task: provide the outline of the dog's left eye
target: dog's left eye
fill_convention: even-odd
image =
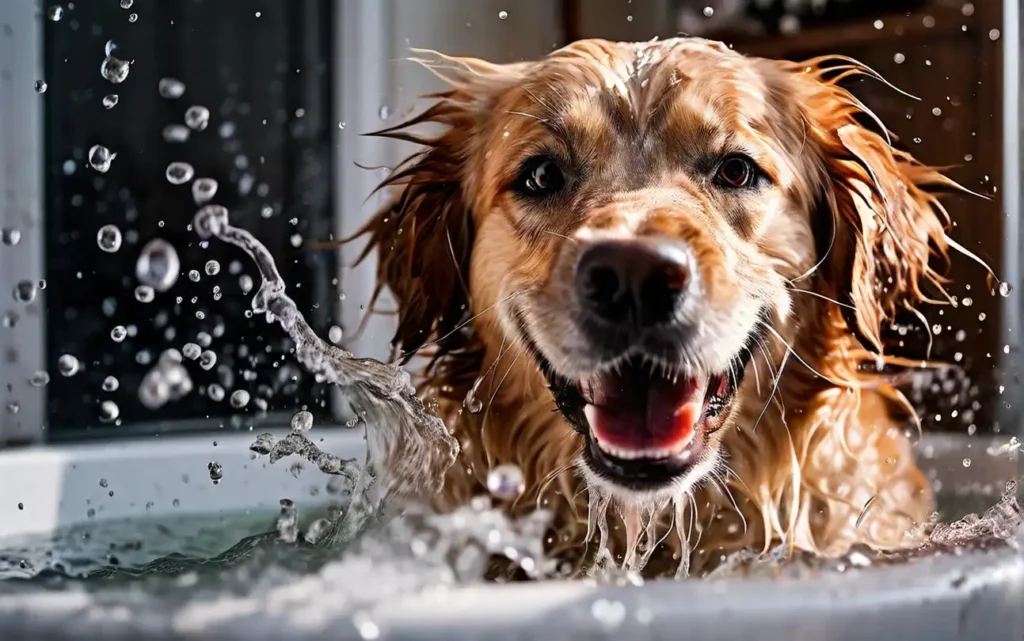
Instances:
[[[524,164],[516,183],[517,190],[522,194],[536,197],[554,194],[561,190],[565,184],[565,178],[563,172],[555,161],[546,157],[538,157],[529,160]]]
[[[741,154],[732,154],[721,161],[716,172],[716,181],[723,186],[734,188],[748,187],[754,184],[757,179],[757,167],[751,159]]]

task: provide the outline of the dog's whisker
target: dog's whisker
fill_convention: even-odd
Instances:
[[[417,348],[403,352],[396,360],[402,360],[414,353],[420,351],[425,348],[441,343],[451,336],[465,327],[472,322],[493,309],[517,296],[527,292],[527,289],[519,289],[511,293],[505,297],[497,301],[480,312],[468,318],[444,335],[431,341],[425,343]]]
[[[840,302],[823,294],[810,290],[794,287],[790,287],[789,291],[796,293],[807,294],[827,301],[844,308],[856,311],[856,307],[852,305]]]

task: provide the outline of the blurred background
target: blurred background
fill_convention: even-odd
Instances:
[[[247,313],[255,271],[242,254],[217,243],[201,243],[187,227],[197,207],[190,183],[173,185],[166,176],[169,163],[189,163],[196,177],[217,180],[217,201],[271,249],[293,296],[318,332],[364,356],[387,357],[391,322],[386,316],[362,320],[373,285],[373,263],[351,269],[358,247],[312,252],[310,243],[351,234],[380,202],[369,195],[384,171],[411,151],[406,145],[359,136],[407,116],[420,94],[439,88],[437,79],[406,59],[414,46],[503,62],[536,58],[580,37],[639,40],[685,34],[723,40],[745,54],[797,60],[833,52],[858,58],[918,101],[876,82],[856,81],[850,87],[898,135],[898,144],[928,164],[950,167],[950,176],[989,199],[963,197],[948,201],[956,240],[990,264],[1013,289],[1004,297],[977,264],[957,256],[950,272],[959,306],[926,310],[929,329],[912,315],[890,328],[890,337],[902,354],[920,359],[934,335],[933,355],[962,370],[918,383],[914,393],[929,428],[969,433],[1000,431],[1017,420],[1011,394],[1017,387],[1013,328],[1019,327],[1019,236],[1018,18],[1016,2],[925,0],[296,0],[83,0],[59,2],[8,0],[0,5],[0,284],[13,294],[0,299],[0,447],[41,441],[210,429],[234,430],[281,422],[304,406],[324,420],[339,418],[339,400],[296,365],[282,331]],[[217,362],[207,369],[186,358],[193,392],[154,411],[139,403],[139,384],[164,351],[190,342],[217,353]],[[148,301],[137,300],[135,266],[144,245],[157,237],[176,246],[182,271],[174,286]],[[115,253],[102,250],[96,236],[103,225],[116,225],[123,241]],[[112,83],[100,70],[109,55],[124,62],[128,71],[122,82]],[[116,153],[106,173],[89,166],[94,144]],[[197,105],[209,110],[208,126],[189,127],[188,111]],[[241,408],[228,401],[234,390],[247,390],[252,400]],[[71,376],[59,360],[67,354],[80,364]],[[123,326],[123,341],[110,336]]]

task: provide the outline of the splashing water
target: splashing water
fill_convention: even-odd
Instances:
[[[388,365],[372,359],[361,359],[324,341],[312,331],[292,300],[285,292],[285,285],[268,250],[247,231],[230,225],[227,208],[217,205],[207,205],[198,211],[193,222],[195,231],[203,238],[215,237],[245,251],[256,264],[262,278],[262,283],[252,302],[253,313],[264,314],[268,322],[277,322],[294,341],[297,360],[320,379],[338,386],[346,393],[349,405],[357,409],[361,421],[367,425],[367,473],[377,480],[381,500],[393,497],[418,497],[436,492],[443,482],[444,474],[453,463],[458,451],[458,444],[438,417],[428,414],[411,383],[409,374],[395,365]],[[319,449],[295,431],[283,441],[294,440],[296,451],[315,458]]]

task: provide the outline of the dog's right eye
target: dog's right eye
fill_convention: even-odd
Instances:
[[[540,197],[552,195],[560,191],[565,186],[565,178],[563,172],[555,161],[546,157],[537,157],[529,160],[524,164],[516,183],[516,190],[525,196]]]

